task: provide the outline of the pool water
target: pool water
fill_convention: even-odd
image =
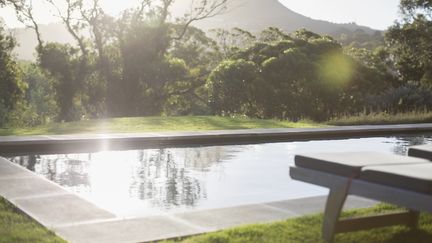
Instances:
[[[294,155],[298,153],[315,152],[376,151],[405,154],[408,146],[432,142],[432,136],[409,136],[349,139],[317,141],[288,142],[251,145],[220,146],[185,148],[152,149],[121,151],[105,151],[101,152],[49,155],[33,155],[10,157],[8,159],[23,166],[104,208],[120,217],[132,217],[174,212],[182,212],[191,210],[217,208],[248,204],[285,200],[323,195],[327,194],[327,189],[292,180],[289,176],[289,166],[293,165]]]

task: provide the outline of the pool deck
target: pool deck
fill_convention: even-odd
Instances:
[[[143,242],[180,237],[215,231],[239,225],[277,221],[323,211],[326,197],[318,197],[240,206],[161,215],[138,218],[121,218],[105,210],[51,182],[27,170],[0,157],[0,195],[12,203],[25,213],[70,242]],[[337,127],[306,129],[261,129],[171,133],[162,133],[87,135],[23,136],[0,136],[0,155],[35,152],[46,153],[66,151],[72,146],[74,150],[95,151],[104,149],[127,148],[134,147],[141,148],[196,146],[284,141],[374,136],[420,133],[432,133],[432,124],[416,124],[414,125],[363,126]],[[376,202],[356,197],[350,197],[345,208],[357,208],[373,206]]]
[[[21,153],[23,154],[35,152],[39,154],[45,153],[72,152],[93,152],[101,150],[127,149],[141,149],[150,148],[204,146],[215,145],[247,144],[273,142],[346,138],[379,136],[420,133],[432,133],[432,123],[426,124],[381,125],[355,126],[348,126],[317,128],[286,128],[264,129],[227,130],[213,131],[183,132],[137,133],[95,134],[53,135],[17,136],[0,136],[0,155],[4,155]]]
[[[326,197],[317,197],[240,206],[152,216],[137,218],[121,218],[96,206],[90,202],[39,176],[7,160],[0,158],[0,195],[12,203],[22,211],[69,242],[83,243],[88,242],[108,243],[113,242],[146,242],[187,236],[216,231],[240,225],[278,221],[313,213],[322,212]],[[360,198],[351,197],[346,204],[346,208],[359,208],[373,206],[376,202]]]

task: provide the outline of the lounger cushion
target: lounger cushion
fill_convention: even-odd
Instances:
[[[432,160],[432,144],[425,144],[427,145],[422,145],[410,147],[408,151],[408,155],[414,157],[422,158],[430,160]]]
[[[364,167],[359,177],[359,179],[390,186],[399,188],[423,193],[432,194],[432,163],[428,163],[426,164],[396,165],[376,166]]]
[[[425,163],[430,163],[429,161],[417,158],[376,152],[347,152],[343,153],[321,153],[301,154],[295,156],[295,166],[331,173],[344,176],[353,177],[357,176],[361,172],[362,167],[374,165],[391,165],[402,164]]]

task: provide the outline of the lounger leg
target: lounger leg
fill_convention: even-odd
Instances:
[[[334,237],[336,225],[338,221],[340,215],[345,201],[347,197],[347,190],[349,185],[345,185],[331,188],[327,200],[325,208],[324,217],[323,227],[322,231],[324,240],[328,242],[332,242]]]

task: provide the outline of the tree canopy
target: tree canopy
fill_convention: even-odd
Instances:
[[[297,31],[291,36],[277,29],[273,28],[263,32],[264,37],[260,37],[264,42],[259,41],[249,48],[239,51],[231,57],[230,61],[222,62],[210,75],[208,84],[213,109],[218,114],[241,114],[266,118],[275,118],[296,120],[302,118],[310,118],[318,120],[327,119],[339,113],[362,110],[365,97],[364,93],[373,94],[382,91],[391,80],[384,79],[375,67],[367,66],[354,58],[344,53],[342,46],[330,37],[323,36],[304,30]]]
[[[403,80],[419,82],[426,84],[432,84],[432,1],[428,0],[402,0],[400,6],[403,17],[402,21],[398,22],[388,30],[386,37],[394,56],[396,65],[401,75]]]
[[[10,113],[14,110],[21,100],[27,87],[25,83],[21,80],[20,76],[21,74],[16,62],[12,54],[13,48],[15,47],[16,43],[13,37],[5,33],[4,27],[0,26],[0,125],[5,124],[10,118]]]

